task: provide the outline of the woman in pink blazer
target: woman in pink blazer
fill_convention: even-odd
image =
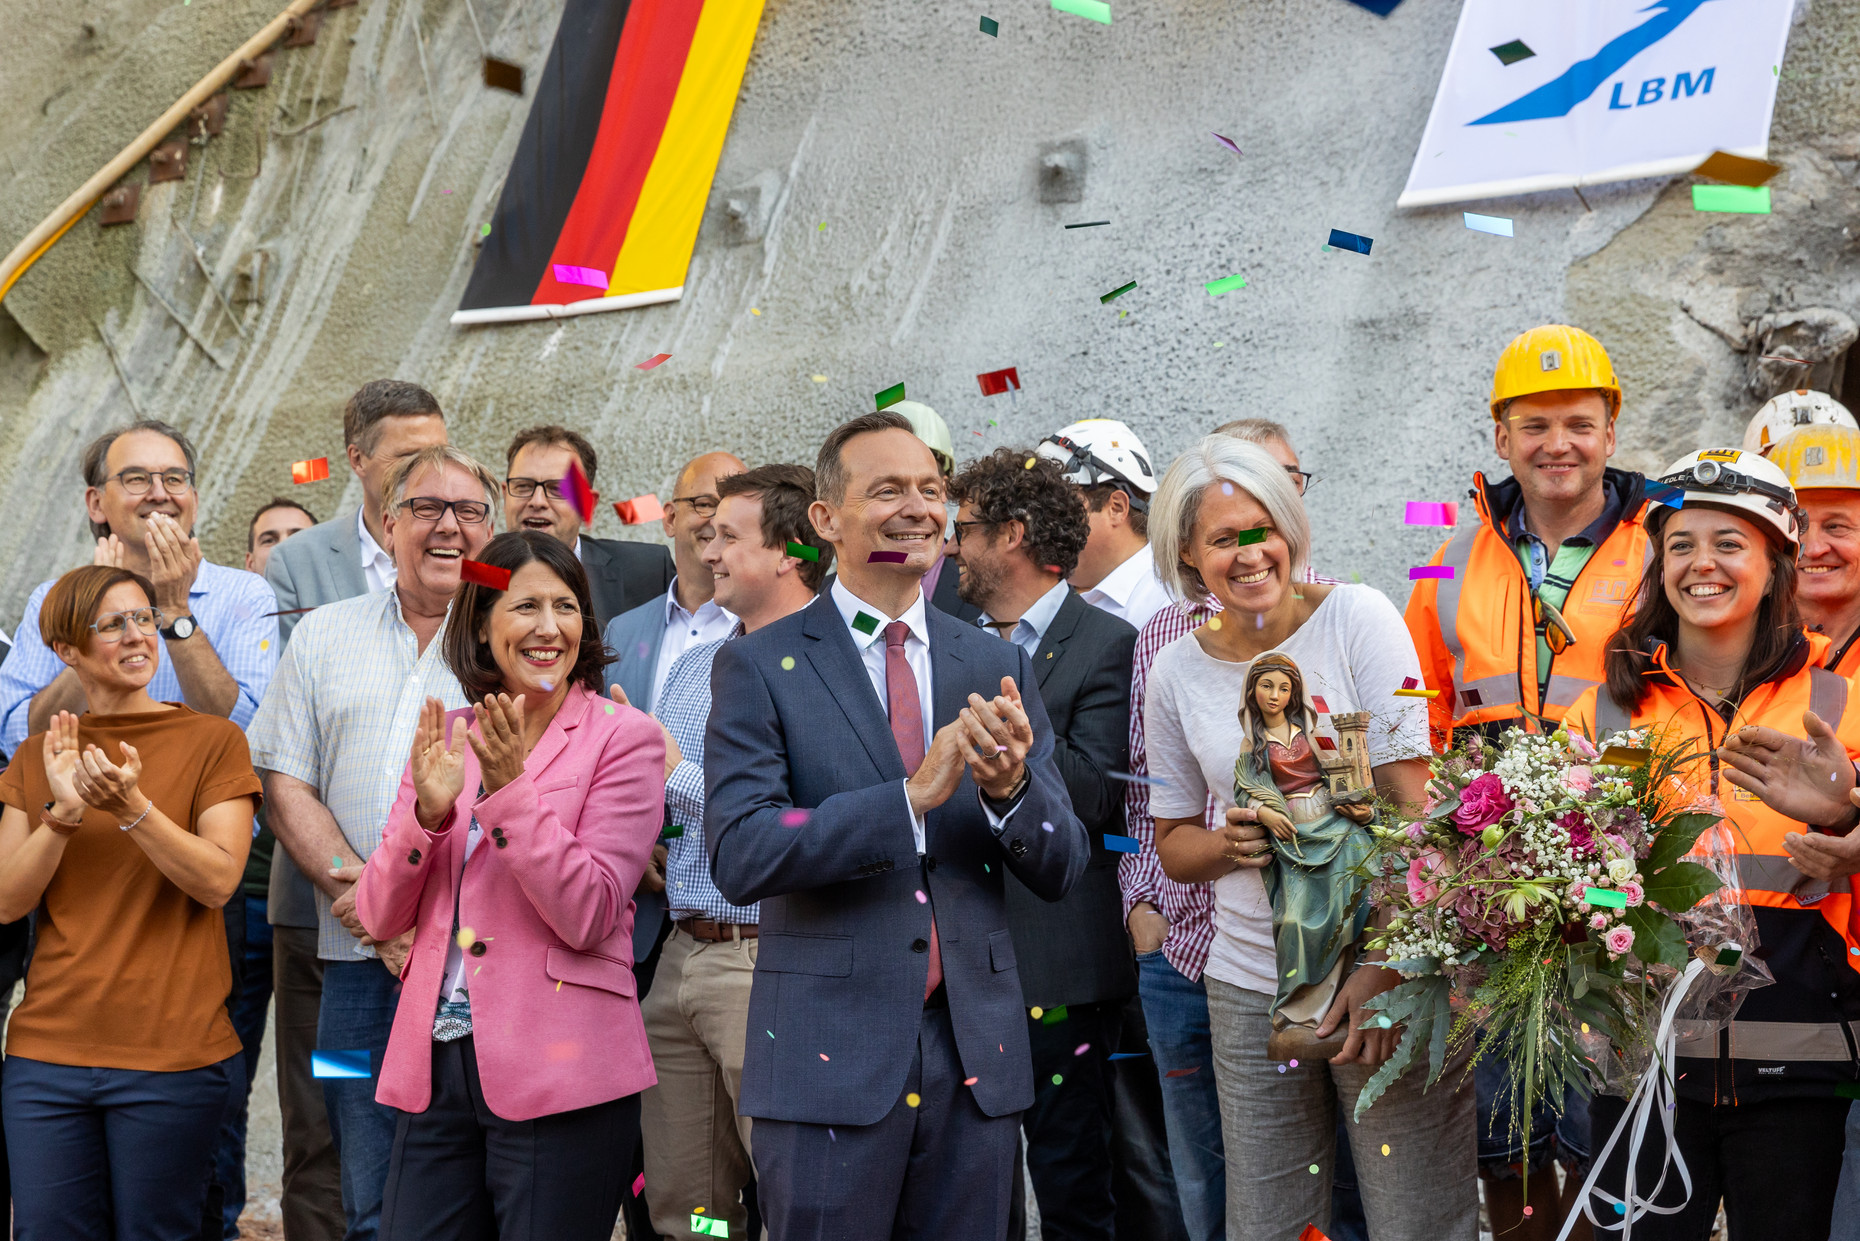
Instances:
[[[662,825],[664,734],[649,717],[599,696],[607,654],[595,624],[586,576],[571,549],[547,534],[505,533],[486,546],[481,563],[510,573],[507,589],[462,584],[443,636],[445,655],[474,707],[448,714],[435,698],[426,702],[384,838],[358,882],[357,913],[372,939],[416,932],[379,1081],[378,1101],[400,1110],[380,1220],[380,1241],[606,1241],[613,1231],[638,1132],[639,1092],[656,1081],[640,1016],[632,967],[632,899]]]

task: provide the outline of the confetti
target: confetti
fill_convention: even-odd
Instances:
[[[1651,748],[1611,746],[1605,748],[1597,761],[1601,765],[1608,765],[1635,768],[1644,768],[1651,761]]]
[[[1457,524],[1458,502],[1422,502],[1410,501],[1405,504],[1404,524],[1422,526],[1453,526]]]
[[[561,264],[552,264],[554,278],[558,283],[590,286],[606,291],[610,285],[607,273],[598,269],[581,266]]]
[[[1134,1053],[1112,1053],[1107,1059],[1114,1061],[1138,1058],[1143,1058],[1149,1054],[1146,1052],[1138,1052]]]
[[[863,611],[859,611],[852,622],[852,627],[868,635],[875,633],[880,623],[877,617]]]
[[[1022,385],[1015,367],[1009,367],[1000,370],[978,374],[977,378],[983,396],[991,396],[1021,390]],[[996,425],[991,419],[990,425]]]
[[[979,1081],[979,1077],[971,1077],[964,1080],[963,1085],[966,1086],[971,1087]]]
[[[824,1062],[829,1062],[829,1058],[827,1054],[823,1053],[817,1053],[820,1059]]]
[[[1769,188],[1765,186],[1752,187],[1737,185],[1693,185],[1692,190],[1694,211],[1759,214],[1771,214],[1771,197]]]
[[[1090,1049],[1090,1043],[1086,1042],[1079,1045],[1074,1052],[1075,1057],[1081,1056]]]
[[[1207,625],[1211,631],[1219,631],[1222,626],[1221,618],[1217,616],[1213,616],[1208,619]]]
[[[868,556],[867,563],[882,563],[905,564],[908,560],[908,553],[900,551],[889,551],[881,550],[872,552]]]
[[[1386,1157],[1390,1155],[1391,1149],[1389,1145],[1385,1143],[1381,1147],[1381,1154]]]
[[[476,939],[474,930],[470,927],[461,927],[454,938],[461,949],[469,950]]]
[[[917,890],[915,893],[916,898],[920,904],[926,904],[928,901],[927,895],[921,890]]]
[[[1692,171],[1693,175],[1706,177],[1744,187],[1760,186],[1781,171],[1781,166],[1768,161],[1737,156],[1721,151],[1716,151]]]
[[[521,96],[523,92],[524,70],[522,66],[494,57],[487,56],[483,58],[482,70],[484,84],[488,87],[498,89]]]
[[[1030,1017],[1034,1019],[1039,1019],[1042,1015],[1044,1010],[1040,1006],[1035,1006],[1030,1009]]]
[[[641,363],[635,365],[635,369],[648,370],[657,367],[672,357],[670,353],[658,353]]]
[[[312,1051],[312,1078],[331,1079],[361,1079],[370,1077],[371,1052],[367,1048],[358,1050]]]
[[[1289,1067],[1294,1068],[1298,1067],[1298,1062],[1295,1058],[1289,1060]]]
[[[1222,145],[1237,155],[1243,155],[1243,152],[1233,140],[1218,133],[1212,133],[1212,136]]]
[[[1112,778],[1135,784],[1151,785],[1159,787],[1169,787],[1168,782],[1159,778],[1152,778],[1125,772],[1109,772],[1108,775]]]
[[[491,231],[491,226],[488,222],[481,225],[480,234],[481,237],[486,237],[490,235]]]
[[[876,409],[881,411],[898,402],[906,399],[905,384],[900,382],[875,394]]]
[[[627,500],[614,502],[614,510],[623,524],[634,525],[660,520],[664,517],[664,506],[656,495],[648,493]]]
[[[1469,212],[1462,212],[1466,229],[1498,236],[1514,237],[1513,221],[1507,218],[1482,215]]]
[[[784,656],[781,661],[781,666],[784,671],[794,670],[795,665],[795,661],[793,656]]]
[[[508,590],[512,571],[467,558],[460,561],[460,580],[500,591]]]
[[[1314,709],[1319,713],[1326,714],[1330,713],[1330,709],[1327,704],[1325,699],[1319,695],[1312,695],[1312,702]]]
[[[591,523],[595,514],[594,506],[597,498],[578,459],[571,458],[568,471],[559,484],[562,495],[584,524]]]
[[[912,1108],[917,1108],[921,1102],[921,1096],[913,1091],[905,1096],[905,1100],[908,1106]]]
[[[645,1183],[645,1177],[642,1172],[636,1179],[633,1184],[633,1194],[636,1198],[642,1193]]]
[[[1055,831],[1053,824],[1049,821],[1042,821],[1042,829],[1050,833]]]
[[[1310,1165],[1308,1170],[1311,1175],[1318,1175],[1320,1172],[1320,1167],[1316,1164]]]
[[[791,808],[781,812],[780,821],[784,827],[797,828],[805,824],[809,820],[810,810],[803,808]]]
[[[992,37],[998,37],[999,24],[996,20],[982,15],[980,19],[980,31]]]
[[[1106,220],[1095,221],[1067,224],[1063,226],[1066,229],[1071,229],[1086,228],[1109,225],[1112,221]]]
[[[1488,49],[1498,58],[1502,65],[1508,67],[1513,64],[1536,56],[1535,52],[1520,40],[1515,40]]]
[[[1440,690],[1422,689],[1404,689],[1393,690],[1394,696],[1418,698],[1432,700],[1439,696]]]
[[[1204,287],[1210,296],[1215,296],[1246,287],[1246,281],[1243,276],[1235,274],[1206,283]]]
[[[328,479],[330,475],[328,457],[321,457],[316,459],[294,462],[291,467],[292,480],[294,484],[301,484]]]
[[[1329,245],[1335,249],[1347,250],[1369,256],[1374,239],[1333,228],[1329,235]]]
[[[1272,532],[1271,527],[1258,527],[1241,531],[1236,536],[1236,546],[1248,546],[1264,542],[1268,536]]]
[[[338,856],[332,858],[333,868],[340,869],[343,865],[343,859]]]
[[[1533,1207],[1527,1205],[1522,1208],[1522,1215],[1527,1218],[1533,1215]]]
[[[829,382],[827,375],[815,374],[809,377],[813,380],[811,381],[821,384]]]
[[[1199,1065],[1183,1069],[1168,1070],[1165,1074],[1166,1077],[1171,1078],[1183,1077],[1191,1075],[1199,1071]]]
[[[798,559],[819,563],[821,556],[820,549],[789,540],[785,545],[785,554]]]
[[[1454,575],[1454,566],[1436,565],[1414,566],[1409,569],[1409,580],[1436,579],[1452,579]]]
[[[1620,909],[1627,907],[1627,899],[1624,893],[1615,890],[1590,887],[1583,892],[1583,899],[1593,906]]]
[[[269,649],[269,639],[261,639],[260,646],[261,652]]]
[[[1136,853],[1140,851],[1140,842],[1134,837],[1119,835],[1105,834],[1103,838],[1106,849],[1112,851],[1123,853]]]
[[[1066,1006],[1062,1005],[1055,1008],[1047,1009],[1040,1019],[1044,1025],[1051,1025],[1061,1023],[1067,1019],[1068,1011]]]
[[[1100,297],[1101,304],[1105,304],[1137,287],[1137,281],[1132,281],[1105,294]]]
[[[1051,0],[1052,8],[1057,11],[1073,14],[1107,25],[1111,24],[1112,19],[1110,6],[1100,0]]]

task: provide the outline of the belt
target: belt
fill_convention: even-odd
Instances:
[[[1733,1060],[1851,1062],[1855,1059],[1847,1038],[1849,1029],[1860,1038],[1860,1023],[1756,1022],[1731,1022],[1730,1052]],[[1716,1023],[1682,1020],[1675,1022],[1677,1056],[1717,1059],[1719,1044]]]
[[[741,939],[756,939],[759,932],[756,924],[733,924],[698,918],[679,919],[675,924],[676,928],[697,940],[708,943],[729,942]]]

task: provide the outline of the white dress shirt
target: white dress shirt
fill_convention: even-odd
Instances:
[[[1125,621],[1140,630],[1156,612],[1172,603],[1173,599],[1158,572],[1150,547],[1146,544],[1092,588],[1081,592],[1083,600]]]
[[[738,618],[715,603],[714,599],[708,600],[694,611],[687,611],[678,601],[676,579],[666,593],[665,625],[654,669],[652,702],[657,702],[674,663],[688,650],[730,636],[738,622]]]
[[[397,568],[390,555],[377,544],[365,522],[362,511],[358,509],[357,514],[358,536],[363,573],[370,593],[392,588],[397,582]]]
[[[1063,579],[1025,610],[1007,639],[1023,649],[1030,657],[1035,655],[1046,631],[1067,598],[1070,587]],[[991,632],[1000,633],[992,625],[993,617],[984,610],[977,619],[977,624],[989,628]]]

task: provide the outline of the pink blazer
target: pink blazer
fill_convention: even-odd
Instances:
[[[382,840],[359,879],[358,914],[372,938],[383,941],[416,930],[376,1095],[380,1103],[415,1113],[430,1106],[433,1027],[457,899],[459,924],[476,935],[467,957],[474,1041],[484,1098],[498,1116],[517,1122],[625,1097],[657,1083],[638,1006],[632,959],[632,899],[663,823],[663,734],[650,717],[575,686],[532,752],[519,779],[479,801],[480,767],[468,743],[464,752],[464,791],[438,832],[427,832],[418,825],[410,770],[405,773]],[[474,809],[485,835],[465,865],[465,840]],[[472,721],[469,709],[447,715]]]

